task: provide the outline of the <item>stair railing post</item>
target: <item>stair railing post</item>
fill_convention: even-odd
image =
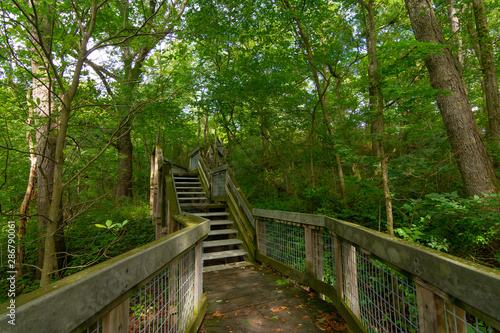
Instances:
[[[343,277],[342,256],[342,243],[340,239],[335,234],[334,237],[334,253],[335,267],[335,271],[336,289],[338,297],[343,300],[344,298],[344,281]]]
[[[130,301],[128,296],[124,301],[114,308],[109,312],[102,318],[102,333],[124,333],[129,332],[129,309]]]
[[[202,246],[202,242],[199,242],[195,248],[194,277],[194,292],[195,310],[197,311],[202,304],[203,294],[203,270],[202,251],[203,253]]]

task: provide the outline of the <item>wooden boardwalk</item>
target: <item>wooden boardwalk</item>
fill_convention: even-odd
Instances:
[[[200,332],[214,333],[219,332],[348,332],[345,323],[333,305],[319,299],[302,288],[294,285],[269,269],[258,266],[249,266],[204,273],[204,292],[208,299],[208,310],[202,326]]]

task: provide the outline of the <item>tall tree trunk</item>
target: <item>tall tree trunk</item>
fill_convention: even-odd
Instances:
[[[52,87],[45,65],[47,61],[46,55],[47,51],[43,49],[43,46],[48,44],[50,39],[51,31],[47,21],[42,20],[38,27],[40,34],[44,36],[46,40],[41,39],[37,34],[34,26],[32,45],[37,45],[32,48],[33,54],[38,55],[33,57],[31,62],[32,72],[34,76],[32,82],[32,99],[37,105],[34,111],[37,118],[35,122],[36,155],[37,201],[38,229],[39,240],[38,250],[37,267],[42,268],[44,264],[44,239],[49,218],[49,208],[51,203],[54,172],[55,148],[55,139],[54,135],[57,125],[55,124],[56,112],[54,112],[54,104],[51,91]],[[41,272],[37,271],[35,277],[41,279]]]
[[[133,197],[133,147],[131,137],[131,127],[125,127],[120,131],[116,146],[118,151],[119,163],[118,181],[117,188],[116,196],[119,198],[123,196],[128,197]]]
[[[474,0],[473,3],[474,18],[476,23],[477,39],[480,51],[480,61],[483,74],[485,101],[486,99],[486,107],[489,123],[489,135],[491,140],[495,142],[497,146],[500,146],[500,96],[498,84],[498,79],[495,67],[492,38],[490,37],[485,7],[483,1],[484,0]]]
[[[462,43],[462,39],[460,35],[460,24],[459,19],[456,14],[457,14],[455,6],[457,2],[454,0],[450,0],[448,8],[448,17],[451,28],[453,35],[452,39],[457,48],[457,54],[456,59],[459,67],[458,68],[461,75],[464,69],[463,56]]]
[[[31,131],[27,130],[26,133],[30,154],[30,168],[27,187],[23,201],[20,208],[20,216],[18,232],[18,243],[16,261],[16,278],[19,279],[24,275],[24,250],[22,242],[26,234],[26,230],[27,224],[30,218],[28,218],[29,212],[29,205],[36,195],[36,180],[37,170],[36,166],[37,162],[34,145],[34,141],[31,134]],[[30,108],[29,116],[26,122],[28,126],[32,124],[33,110]]]
[[[421,42],[433,43],[443,45],[443,50],[438,54],[431,54],[426,57],[425,63],[428,70],[432,87],[439,90],[445,90],[450,93],[437,95],[437,101],[457,164],[468,196],[497,193],[499,188],[499,181],[490,158],[478,130],[467,95],[464,82],[457,68],[456,60],[446,45],[445,39],[437,20],[430,0],[405,0],[406,5],[416,39]]]
[[[372,116],[376,116],[376,130],[374,144],[375,156],[379,156],[381,165],[383,189],[386,207],[387,223],[387,230],[390,235],[394,235],[392,203],[390,188],[389,184],[388,167],[387,159],[385,153],[385,136],[384,117],[383,113],[384,109],[384,102],[378,72],[379,68],[377,54],[377,42],[374,19],[373,6],[373,0],[366,1],[360,0],[361,5],[366,9],[365,22],[368,55],[369,59],[369,66],[368,70],[370,86],[369,91],[370,96],[369,101],[370,105],[370,109]],[[372,129],[374,122],[372,119]]]

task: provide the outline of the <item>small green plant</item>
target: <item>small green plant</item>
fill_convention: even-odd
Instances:
[[[95,224],[96,227],[110,230],[112,232],[116,235],[117,235],[122,231],[124,226],[130,221],[126,220],[125,220],[121,223],[114,223],[110,220],[105,221],[105,225],[101,224]]]
[[[287,279],[283,280],[278,280],[275,282],[279,285],[285,285],[290,283],[291,282]]]

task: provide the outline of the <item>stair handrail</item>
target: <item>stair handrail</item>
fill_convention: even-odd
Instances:
[[[260,209],[253,208],[253,214],[256,219],[258,251],[256,256],[258,260],[276,269],[331,298],[351,329],[356,332],[367,332],[365,324],[369,321],[360,307],[367,304],[367,300],[359,300],[360,293],[366,293],[367,283],[385,274],[393,281],[407,277],[407,282],[396,282],[398,286],[412,287],[415,292],[415,307],[419,312],[418,323],[421,332],[446,332],[446,323],[451,320],[462,321],[455,325],[460,333],[466,331],[465,311],[495,328],[500,330],[500,272],[491,268],[357,225],[326,216]],[[288,239],[278,240],[286,227],[291,230],[300,238],[304,240],[304,249],[300,251],[300,258],[292,258],[296,261],[292,266],[286,253],[282,253],[282,248],[287,248]],[[324,282],[324,252],[335,259],[330,264],[334,266],[335,285]],[[398,294],[404,291],[394,289],[394,281],[385,287],[388,293]],[[377,271],[371,279],[366,265]],[[324,240],[329,237],[331,243],[325,247]],[[390,313],[395,313],[399,309],[392,309]]]
[[[151,282],[158,285],[166,283],[163,274],[168,274],[171,286],[188,284],[194,303],[172,298],[170,306],[182,308],[184,317],[182,329],[186,332],[196,332],[206,311],[207,301],[203,294],[202,242],[207,236],[210,229],[209,221],[186,213],[183,217],[187,227],[157,240],[74,274],[29,293],[15,298],[15,302],[9,301],[0,305],[0,332],[81,332],[95,325],[100,328],[99,332],[106,333],[117,332],[119,328],[128,331],[129,324],[129,311],[146,311],[148,306],[139,304],[132,308],[131,298],[143,302],[144,296],[151,288],[146,285]],[[186,255],[195,261],[192,266],[194,279],[189,278],[184,274],[171,275],[177,271],[178,263]],[[151,331],[155,331],[155,321],[149,321]],[[15,326],[8,322],[15,317]],[[172,319],[165,317],[165,323]],[[152,300],[158,295],[152,295]]]

